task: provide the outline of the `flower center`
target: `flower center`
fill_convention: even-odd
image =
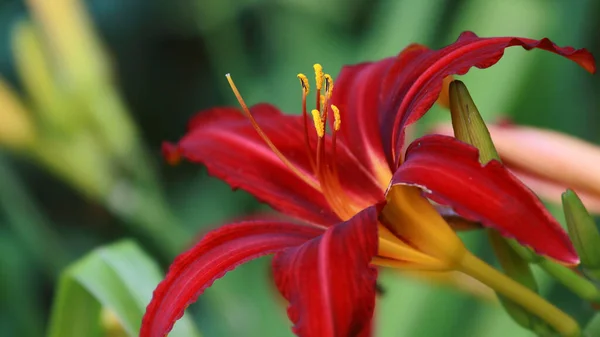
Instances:
[[[337,134],[341,125],[340,111],[336,106],[329,103],[333,93],[334,83],[332,77],[328,74],[324,74],[321,64],[314,64],[316,88],[315,99],[315,109],[310,110],[317,136],[316,155],[311,144],[308,124],[307,97],[310,91],[307,77],[303,74],[297,74],[302,86],[302,111],[304,123],[306,150],[314,173],[318,180],[322,193],[335,213],[343,220],[348,220],[362,209],[348,197],[341,185],[336,158],[337,142]],[[334,120],[329,137],[326,137],[327,122],[329,113],[333,113]]]
[[[461,257],[465,249],[460,241],[429,202],[420,195],[420,188],[400,185],[391,187],[386,194],[387,203],[382,212],[382,218],[379,224],[379,251],[372,263],[379,265],[400,268],[420,268],[426,270],[448,270]],[[333,80],[330,75],[324,74],[321,65],[315,63],[316,95],[315,109],[310,110],[313,127],[310,127],[309,115],[307,107],[307,98],[310,91],[308,78],[303,74],[298,74],[302,89],[302,116],[306,154],[310,167],[299,167],[283,154],[260,127],[239,92],[229,74],[225,75],[243,111],[259,135],[278,158],[297,176],[324,196],[333,211],[342,220],[348,220],[367,206],[345,191],[340,180],[339,169],[343,169],[336,160],[337,134],[341,125],[340,110],[330,102],[333,91]],[[333,113],[333,123],[328,127],[327,121]]]
[[[340,111],[336,106],[330,103],[334,85],[332,77],[324,73],[321,64],[314,64],[316,87],[316,95],[315,109],[310,110],[316,136],[316,143],[313,147],[314,139],[309,126],[307,106],[307,98],[310,91],[308,78],[303,74],[297,74],[302,86],[302,111],[306,152],[312,171],[312,175],[294,164],[281,152],[260,127],[244,101],[229,74],[225,75],[244,113],[249,119],[256,131],[269,147],[288,168],[301,179],[315,189],[321,192],[334,212],[343,220],[348,220],[362,209],[361,205],[357,205],[345,192],[341,184],[338,171],[338,165],[336,160],[337,134],[341,125]],[[329,133],[327,133],[327,122],[329,114],[333,114],[333,124]]]

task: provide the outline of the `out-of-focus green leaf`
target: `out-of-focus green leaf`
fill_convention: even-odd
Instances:
[[[459,10],[460,18],[449,30],[448,42],[454,41],[462,31],[470,30],[481,36],[519,36],[535,38],[546,37],[548,28],[552,25],[551,18],[556,15],[555,8],[542,1],[521,1],[511,0],[490,2],[478,1],[465,1]],[[505,51],[505,56],[502,61],[490,68],[480,71],[475,70],[471,71],[461,79],[466,83],[482,115],[486,119],[506,112],[513,103],[526,78],[524,74],[541,59],[555,55],[545,55],[541,52],[535,52],[525,55],[523,50],[519,48],[510,48]]]
[[[359,62],[393,56],[412,43],[429,44],[434,36],[436,25],[442,18],[444,7],[444,0],[431,0],[429,1],[382,1],[380,5],[375,8],[374,18],[377,17],[369,31],[365,32],[366,40],[363,45],[358,46],[354,43],[358,56],[354,61]]]
[[[3,227],[4,223],[0,219],[0,269],[2,273],[0,280],[0,322],[0,336],[41,336],[44,330],[43,321],[45,314],[39,302],[42,293],[39,288],[41,279],[34,263],[31,254],[21,249],[22,243],[20,238]]]
[[[600,313],[597,313],[590,321],[586,327],[584,331],[584,336],[589,337],[600,336]]]
[[[161,279],[161,273],[156,264],[133,241],[122,241],[95,250],[68,268],[61,277],[53,309],[48,333],[49,337],[72,337],[86,336],[91,337],[103,335],[105,328],[101,319],[102,310],[112,313],[126,336],[137,336],[145,308],[150,299],[153,290]],[[171,333],[171,337],[185,336],[190,337],[201,336],[190,320],[184,317],[177,324]]]

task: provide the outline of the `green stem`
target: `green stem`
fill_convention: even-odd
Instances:
[[[563,285],[582,298],[593,302],[600,303],[600,290],[591,282],[578,274],[569,268],[546,259],[543,259],[537,264],[541,267],[549,274],[563,284]]]
[[[459,263],[457,269],[462,272],[475,278],[511,300],[546,322],[564,337],[579,337],[581,334],[578,323],[572,318],[538,295],[526,287],[506,276],[472,254],[467,253]]]

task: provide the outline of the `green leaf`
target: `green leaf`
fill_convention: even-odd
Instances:
[[[125,240],[95,250],[69,267],[61,276],[51,316],[48,337],[104,336],[106,328],[100,317],[112,316],[117,318],[123,336],[137,336],[139,331],[144,310],[151,298],[152,292],[163,276],[158,267],[141,249],[135,242]],[[184,316],[178,323],[170,334],[171,337],[186,336],[194,337],[200,335],[190,320]]]

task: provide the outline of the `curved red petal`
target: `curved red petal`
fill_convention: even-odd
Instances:
[[[268,146],[256,131],[250,122],[239,110],[232,108],[215,108],[198,114],[190,121],[188,134],[184,136],[177,146],[177,154],[191,161],[205,164],[210,174],[225,181],[234,188],[241,188],[281,212],[315,224],[330,225],[337,223],[339,219],[333,212],[320,190],[311,186],[292,172]],[[311,181],[318,185],[307,151],[305,140],[304,122],[302,116],[285,115],[272,105],[260,104],[251,108],[252,114],[262,129],[282,154]],[[350,200],[357,200],[361,205],[374,203],[382,199],[385,186],[379,185],[373,176],[343,144],[337,143],[336,163],[339,167],[340,181],[345,193],[349,195]],[[331,149],[331,138],[328,134],[325,139],[325,149]],[[311,132],[311,144],[314,148],[317,143],[315,132]],[[173,149],[168,147],[167,158],[172,158]]]
[[[443,79],[449,75],[457,74],[461,75],[467,73],[470,68],[474,66],[481,69],[489,67],[498,62],[503,55],[505,49],[512,46],[521,46],[528,51],[535,48],[546,50],[565,57],[575,62],[591,73],[596,71],[594,57],[585,49],[575,49],[571,47],[560,47],[547,39],[538,40],[514,37],[481,38],[471,32],[463,32],[456,42],[439,50],[420,51],[411,53],[412,59],[402,67],[389,72],[385,80],[387,84],[383,86],[383,99],[380,112],[380,123],[384,149],[390,151],[396,165],[399,165],[400,154],[404,141],[404,127],[416,121],[426,113],[436,101],[442,88]]]
[[[269,148],[258,134],[249,121],[237,108],[214,108],[195,115],[189,123],[189,131],[180,141],[177,148],[180,155],[190,161],[205,164],[210,174],[224,180],[234,189],[241,188],[280,212],[317,224],[330,225],[339,221],[320,191],[310,186],[290,170]],[[282,153],[309,178],[316,182],[305,147],[303,126],[301,116],[289,116],[281,114],[274,106],[264,104],[252,107],[252,112],[260,126]]]
[[[360,162],[365,164],[370,171],[374,173],[380,183],[384,186],[388,184],[391,177],[391,173],[382,146],[378,119],[375,113],[379,104],[381,80],[394,62],[394,58],[388,58],[377,62],[365,63],[343,67],[340,74],[336,80],[331,102],[340,109],[341,125],[338,134],[341,140],[354,154]],[[334,116],[330,116],[332,121]]]
[[[374,308],[377,271],[369,262],[377,254],[378,244],[377,219],[378,211],[374,205],[360,212],[349,220],[331,227],[322,235],[300,246],[287,249],[277,253],[273,261],[273,266],[276,284],[282,294],[289,302],[288,314],[294,325],[293,331],[300,337],[328,337],[369,335],[365,330],[369,330]]]
[[[187,306],[196,300],[199,295],[216,280],[239,265],[255,258],[276,252],[287,247],[299,245],[322,233],[320,229],[308,226],[284,222],[262,221],[249,221],[249,222],[227,225],[211,232],[205,236],[191,249],[177,257],[170,267],[165,279],[160,283],[154,292],[150,303],[143,318],[140,337],[163,337],[171,330],[174,324],[183,314]]]
[[[408,184],[420,186],[433,200],[453,207],[457,213],[466,218],[480,222],[485,225],[499,230],[504,236],[512,237],[542,254],[566,263],[575,264],[580,261],[567,235],[560,225],[550,214],[538,198],[499,162],[494,160],[483,166],[479,162],[479,155],[477,149],[452,137],[439,135],[429,135],[416,140],[408,148],[405,162],[397,169],[391,184]]]

